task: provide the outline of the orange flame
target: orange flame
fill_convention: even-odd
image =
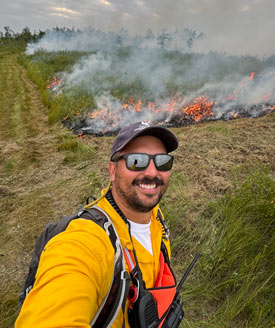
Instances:
[[[243,90],[249,88],[251,84],[247,82],[257,78],[267,73],[260,73],[255,76],[255,72],[251,72],[249,77],[246,77],[241,83],[242,90],[240,88],[233,91],[222,99],[220,103],[212,101],[207,95],[202,95],[193,99],[190,103],[185,104],[182,98],[176,95],[168,102],[160,105],[149,101],[147,103],[143,104],[141,100],[135,101],[134,98],[130,98],[121,106],[121,110],[118,109],[114,111],[110,110],[107,103],[100,109],[89,113],[89,116],[93,119],[101,119],[109,125],[113,127],[117,125],[118,126],[125,111],[134,113],[142,118],[142,113],[162,114],[163,121],[159,124],[164,124],[168,121],[175,119],[181,122],[186,119],[197,122],[214,115],[213,110],[214,105],[221,104],[225,104],[231,101],[236,101]],[[263,96],[264,99],[259,99],[259,102],[264,100],[266,104],[265,105],[268,109],[275,110],[275,103],[270,104],[269,102],[273,96],[272,92]],[[50,88],[57,84],[61,84],[61,80],[54,77],[48,86]],[[238,118],[238,113],[230,112],[231,118]],[[275,74],[275,72],[271,72],[267,74]],[[104,133],[109,132],[106,129]],[[82,138],[82,135],[77,136]]]
[[[249,78],[249,80],[252,80],[254,78],[255,72],[252,72]]]
[[[229,112],[229,113],[233,118],[237,118],[238,117],[238,113]]]
[[[264,101],[266,102],[270,101],[269,100],[272,96],[271,92],[270,94],[268,94],[264,95]]]
[[[141,112],[142,101],[140,99],[137,104],[134,106],[134,110],[140,112]]]
[[[212,108],[215,102],[209,100],[209,97],[201,96],[194,99],[188,106],[184,106],[184,104],[181,98],[176,98],[163,105],[157,106],[154,102],[149,102],[143,106],[141,99],[136,104],[133,99],[129,99],[128,102],[122,105],[122,110],[126,110],[139,113],[146,112],[150,111],[154,113],[169,113],[169,116],[178,114],[183,113],[184,117],[188,117],[193,121],[197,122],[206,117],[213,116]],[[114,113],[108,111],[108,108],[106,108],[101,110],[95,111],[90,114],[90,117],[93,119],[100,118],[105,121],[112,121],[111,125],[115,125],[115,122],[119,122],[122,112],[118,112]]]
[[[56,85],[60,85],[62,83],[61,80],[56,77],[53,77],[53,78],[50,82],[47,87],[49,89],[55,86]]]
[[[77,136],[77,138],[85,138],[85,136],[84,132],[80,132]]]
[[[183,113],[184,113],[189,116],[191,116],[194,120],[196,122],[200,121],[203,117],[211,116],[213,115],[212,108],[215,102],[209,101],[209,97],[205,96],[201,96],[194,99],[193,104],[192,104],[184,108],[183,109]]]

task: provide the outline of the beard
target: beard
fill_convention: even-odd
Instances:
[[[159,203],[167,188],[168,184],[165,185],[163,180],[156,177],[151,179],[147,177],[140,179],[134,179],[131,184],[127,184],[123,178],[124,177],[119,178],[115,180],[117,180],[115,184],[117,192],[124,200],[128,206],[128,207],[137,212],[146,213],[150,211]],[[143,199],[140,198],[137,191],[134,186],[139,184],[155,184],[161,187],[159,193],[156,195],[149,195],[151,194],[144,195]]]

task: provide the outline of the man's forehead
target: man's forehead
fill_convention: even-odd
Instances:
[[[156,151],[161,152],[167,153],[166,148],[162,141],[158,138],[154,136],[148,135],[142,135],[144,136],[139,136],[133,139],[126,147],[122,149],[121,153],[125,153],[130,151],[133,152],[137,149],[149,149],[151,150],[156,149]]]
[[[171,152],[177,149],[178,145],[178,141],[176,136],[168,129],[164,127],[160,126],[152,126],[148,123],[144,122],[135,122],[124,127],[119,131],[118,135],[114,141],[112,146],[111,153],[111,161],[115,153],[120,152],[128,145],[131,141],[140,136],[154,136],[162,141],[165,146],[166,152]]]

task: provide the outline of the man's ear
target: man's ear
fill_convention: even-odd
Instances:
[[[116,167],[116,163],[112,162],[109,162],[109,173],[110,179],[113,183],[115,180],[115,175]]]

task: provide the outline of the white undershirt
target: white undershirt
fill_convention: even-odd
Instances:
[[[153,255],[152,246],[150,229],[151,221],[147,224],[142,224],[131,221],[130,220],[131,229],[131,233],[133,237],[135,237],[136,240],[142,244],[142,245],[147,251]]]

